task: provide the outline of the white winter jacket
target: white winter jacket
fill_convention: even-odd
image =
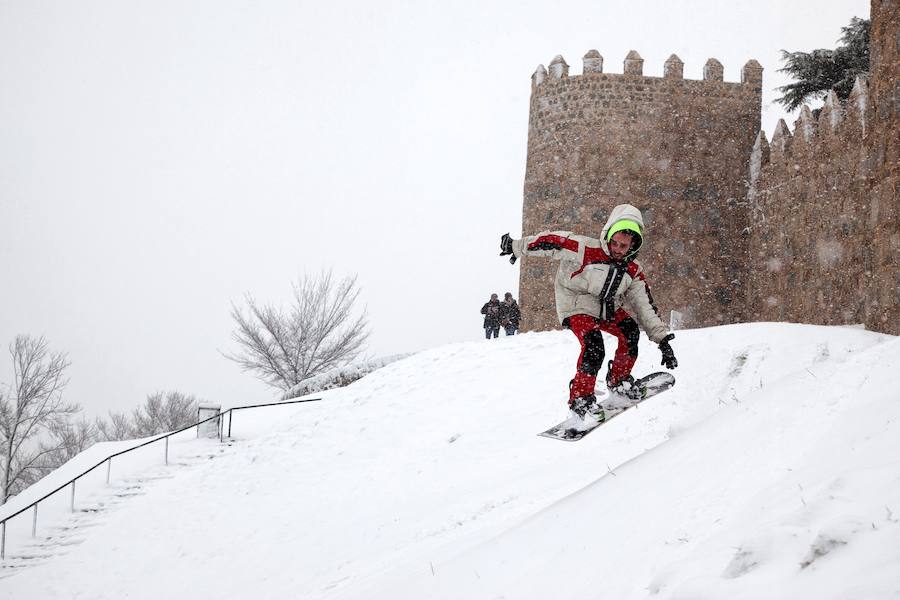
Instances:
[[[624,317],[618,311],[623,310],[633,316],[652,341],[658,344],[668,333],[668,329],[659,317],[642,269],[634,259],[642,243],[642,237],[628,258],[618,263],[610,257],[606,239],[607,232],[617,221],[625,219],[636,221],[644,231],[642,215],[635,206],[623,204],[615,207],[602,231],[600,240],[564,231],[548,231],[513,241],[513,252],[516,257],[531,256],[548,256],[560,261],[555,281],[555,293],[557,313],[561,323],[568,317],[578,314],[586,314],[604,320],[617,320]]]

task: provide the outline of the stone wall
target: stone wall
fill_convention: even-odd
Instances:
[[[533,234],[543,230],[568,230],[598,237],[612,206],[626,201],[642,209],[648,230],[641,258],[664,318],[671,309],[683,313],[689,326],[712,325],[742,320],[745,291],[741,281],[747,254],[745,231],[748,221],[746,198],[749,157],[760,122],[762,69],[753,59],[742,68],[742,83],[723,82],[723,65],[711,58],[704,67],[704,81],[682,79],[683,63],[674,55],[665,62],[663,78],[643,76],[643,59],[633,50],[625,60],[623,74],[603,73],[603,58],[594,50],[585,55],[582,76],[569,76],[569,68],[562,57],[555,58],[547,72],[542,65],[533,75],[523,213],[523,234]],[[551,283],[558,264],[542,257],[522,260],[519,291],[525,331],[558,328]]]
[[[872,134],[867,141],[874,160],[875,179],[871,192],[872,201],[879,206],[878,222],[873,232],[874,262],[882,277],[871,291],[873,297],[869,300],[867,325],[872,328],[900,335],[900,3],[896,0],[873,0],[871,4],[872,27],[870,48],[873,115]]]
[[[900,143],[898,47],[900,3],[872,0],[871,79],[858,78],[850,98],[843,104],[832,91],[817,118],[804,106],[792,132],[780,121],[770,145],[760,131],[751,160],[751,220],[748,309],[749,320],[791,321],[824,324],[864,324],[871,329],[900,335],[900,197],[898,193],[898,147]]]
[[[875,272],[870,245],[862,242],[870,229],[872,215],[866,194],[873,169],[862,140],[867,118],[868,86],[859,78],[852,96],[845,106],[831,93],[817,121],[805,106],[792,134],[783,120],[779,122],[768,152],[765,135],[760,131],[753,155],[751,185],[751,222],[748,305],[750,320],[808,322],[827,324],[860,323],[865,321],[864,297],[859,291],[866,288]]]
[[[870,47],[872,98],[875,110],[873,116],[873,129],[885,134],[873,136],[870,142],[878,164],[879,178],[897,177],[900,166],[900,127],[900,2],[896,0],[872,0],[871,5],[871,15],[872,25]]]
[[[760,127],[762,68],[753,60],[744,65],[741,84],[722,82],[722,66],[713,58],[705,64],[703,81],[683,80],[683,63],[674,55],[664,64],[664,77],[643,77],[643,61],[635,51],[627,55],[622,75],[603,73],[603,58],[594,50],[585,55],[583,75],[570,77],[566,62],[558,56],[546,71],[541,65],[533,75],[523,213],[523,233],[565,229],[597,237],[613,205],[628,201],[643,210],[649,231],[641,257],[664,317],[671,309],[684,313],[686,327],[761,320],[835,324],[864,324],[870,329],[900,335],[900,0],[871,0],[870,78],[860,78],[846,103],[830,92],[819,115],[804,106],[792,130],[780,121],[770,144]],[[555,262],[533,257],[522,262],[520,293],[524,330],[557,328],[552,289]]]

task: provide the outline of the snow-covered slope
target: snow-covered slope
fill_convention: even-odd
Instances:
[[[82,542],[60,556],[0,581],[0,598],[391,598],[545,598],[569,595],[581,598],[887,598],[900,596],[900,410],[896,381],[900,365],[900,340],[853,329],[757,323],[681,332],[673,343],[680,361],[675,388],[614,420],[578,443],[556,442],[534,435],[564,416],[566,388],[578,349],[571,333],[555,332],[440,347],[390,365],[345,388],[325,393],[325,401],[246,416],[235,443],[205,463],[170,468],[137,496],[94,523]],[[642,347],[636,373],[658,370],[659,351],[649,343]]]

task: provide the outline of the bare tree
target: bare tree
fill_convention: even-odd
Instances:
[[[145,404],[135,409],[130,417],[123,413],[109,412],[109,422],[100,418],[95,420],[96,438],[101,441],[116,441],[146,437],[179,429],[196,423],[198,402],[194,396],[175,391],[164,392],[160,391],[147,396]]]
[[[70,363],[65,353],[51,352],[45,339],[19,334],[8,348],[13,362],[14,381],[4,392],[0,389],[0,504],[38,479],[45,473],[47,456],[59,450],[59,443],[36,442],[36,436],[62,424],[80,408],[74,404],[67,404],[62,401],[62,391],[67,382],[64,375]]]
[[[54,449],[51,452],[43,456],[36,469],[40,477],[45,476],[97,442],[96,425],[83,418],[75,423],[68,419],[57,422],[49,428],[54,441],[46,446]]]
[[[132,418],[133,432],[136,437],[145,437],[176,430],[196,423],[197,417],[197,399],[192,395],[186,395],[177,391],[157,392],[148,396],[144,405],[134,410]]]
[[[269,385],[285,392],[305,379],[346,363],[359,355],[369,334],[365,311],[354,318],[355,304],[359,294],[355,275],[335,283],[331,270],[315,276],[305,276],[293,285],[293,304],[286,310],[268,305],[259,305],[248,294],[246,312],[233,305],[231,314],[237,326],[232,338],[239,344],[239,352],[225,356],[241,366],[243,370],[252,372]]]
[[[136,436],[132,433],[133,427],[126,414],[109,412],[109,422],[99,417],[95,419],[95,424],[96,437],[98,441],[116,441],[132,439]]]

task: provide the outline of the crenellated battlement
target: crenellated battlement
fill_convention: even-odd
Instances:
[[[604,73],[604,58],[595,48],[583,55],[582,75],[570,75],[569,66],[562,55],[555,56],[549,64],[549,69],[539,64],[532,76],[533,88],[546,84],[553,84],[565,79],[574,79],[604,75],[609,78],[624,77],[630,78],[637,77],[648,79],[675,80],[684,80],[683,74],[684,64],[678,56],[673,54],[663,63],[663,77],[644,76],[644,60],[637,51],[632,50],[624,57],[622,74]],[[737,85],[761,86],[763,68],[755,59],[751,59],[743,66],[741,80]],[[703,79],[694,81],[729,83],[724,81],[724,66],[715,58],[711,58],[703,65]]]
[[[800,167],[804,157],[815,155],[830,155],[836,152],[850,152],[862,146],[868,123],[873,117],[867,109],[870,105],[868,80],[858,75],[850,96],[844,104],[833,90],[827,94],[822,108],[816,116],[807,104],[802,106],[792,132],[784,119],[780,119],[773,133],[771,144],[767,141],[765,133],[760,129],[751,157],[750,170],[750,185],[755,189],[760,178],[768,173],[785,172],[788,176],[806,174]]]
[[[750,264],[767,267],[750,269],[748,279],[751,296],[757,303],[757,318],[764,320],[787,320],[830,324],[861,323],[883,331],[900,332],[900,323],[890,315],[897,315],[897,285],[890,278],[880,279],[895,269],[900,251],[900,237],[890,224],[898,203],[895,182],[880,180],[878,169],[882,161],[878,146],[891,135],[879,129],[867,79],[859,76],[849,97],[842,103],[834,91],[828,93],[819,112],[802,106],[791,130],[784,120],[779,121],[769,144],[760,130],[749,162]]]

